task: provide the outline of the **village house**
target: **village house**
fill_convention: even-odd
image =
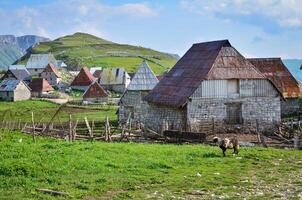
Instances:
[[[29,86],[31,89],[31,96],[34,97],[40,97],[38,98],[44,97],[48,97],[49,94],[54,91],[54,89],[45,79],[41,78],[35,78],[37,79],[33,79],[30,83]]]
[[[149,127],[157,131],[170,130],[177,130],[194,132],[213,133],[236,132],[241,130],[242,133],[256,131],[266,131],[275,129],[281,120],[281,110],[280,102],[281,94],[274,84],[246,59],[232,46],[228,40],[217,41],[194,44],[167,74],[163,78],[145,98],[149,104],[148,115],[145,124]]]
[[[281,102],[281,112],[282,116],[295,113],[299,110],[299,97],[300,89],[298,81],[294,77],[289,71],[280,58],[252,58],[248,59],[257,69],[275,85],[282,95]]]
[[[31,75],[35,75],[40,76],[43,71],[48,64],[50,63],[56,66],[57,65],[57,61],[53,55],[54,54],[49,53],[47,54],[31,54],[30,57],[27,62],[26,67],[28,71],[29,71]]]
[[[76,77],[75,77],[70,86],[72,89],[83,90],[81,91],[86,91],[91,84],[95,81],[95,76],[94,78],[87,67],[83,67],[85,68],[82,68]]]
[[[57,68],[53,64],[49,63],[46,67],[41,74],[41,77],[45,79],[51,86],[57,86],[61,80],[61,76],[60,73]]]
[[[138,70],[134,75],[124,94],[122,96],[119,103],[119,122],[123,123],[130,117],[135,122],[140,122],[145,121],[146,116],[148,111],[148,103],[142,99],[148,94],[148,92],[152,90],[158,82],[158,79],[148,65],[145,60],[140,66]]]
[[[106,91],[102,88],[103,87],[96,82],[98,81],[94,81],[85,92],[83,95],[83,102],[86,103],[107,103],[108,101],[108,95]]]
[[[7,80],[3,80],[0,84],[0,100],[5,101],[17,101],[26,100],[30,99],[31,95],[31,93],[30,89],[24,82],[20,80],[6,79]]]
[[[104,68],[102,72],[99,81],[98,81],[104,89],[120,93],[123,93],[127,88],[131,80],[129,75],[124,69],[118,68]]]
[[[18,80],[22,81],[27,84],[30,82],[32,78],[31,77],[27,69],[25,68],[11,68],[13,69],[8,69],[5,74],[1,77],[1,80]]]

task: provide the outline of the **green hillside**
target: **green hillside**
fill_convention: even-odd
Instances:
[[[107,67],[122,67],[129,72],[135,72],[135,71],[144,58],[148,60],[150,65],[156,74],[161,74],[176,63],[177,57],[169,54],[142,47],[115,43],[84,33],[75,33],[75,34],[62,37],[50,42],[43,42],[33,48],[30,53],[41,53],[52,52],[56,58],[62,60],[72,68],[79,68],[83,65],[90,67],[96,66]],[[29,56],[28,54],[20,61],[24,63]]]
[[[14,45],[8,44],[1,44],[0,47],[0,70],[8,69],[7,68],[8,66],[14,62],[23,55],[20,49]]]

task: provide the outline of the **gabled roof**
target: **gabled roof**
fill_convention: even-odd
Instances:
[[[250,58],[252,59],[248,59],[263,75],[269,79],[282,94],[283,98],[294,98],[299,97],[300,90],[299,88],[299,84],[297,81],[289,71],[282,61],[281,58]]]
[[[8,74],[10,74],[14,76],[17,80],[26,81],[30,81],[31,79],[30,73],[29,73],[27,69],[9,69],[6,73],[2,78],[3,79],[5,79]]]
[[[259,79],[265,79],[265,77],[249,62],[239,53],[233,48],[228,40],[223,40],[219,41],[216,41],[194,44],[174,66],[144,99],[150,103],[175,107],[181,107],[185,105],[189,99],[189,98],[199,86],[203,80],[216,79],[248,78]]]
[[[21,82],[20,80],[3,80],[0,84],[0,91],[14,91]],[[25,83],[24,85],[26,85]]]
[[[52,91],[54,90],[52,86],[48,83],[48,81],[42,78],[36,78],[38,79],[33,79],[29,84],[29,86],[33,92],[47,92]]]
[[[73,81],[70,86],[89,86],[93,81],[94,83],[95,78],[90,72],[87,67],[83,67]]]
[[[27,62],[26,67],[26,68],[31,69],[35,69],[35,68],[39,69],[44,68],[50,63],[57,65],[57,62],[54,56],[50,53],[48,54],[31,54],[30,57]]]
[[[56,76],[56,77],[60,78],[60,72],[58,70],[53,64],[49,63],[43,71],[44,72],[51,72],[55,74]]]
[[[148,65],[146,61],[143,61],[138,70],[135,74],[132,80],[128,86],[127,90],[152,90],[159,81],[153,72]]]
[[[101,85],[97,83],[97,81],[93,82],[85,92],[83,95],[83,98],[94,98],[103,97],[107,97],[108,95]]]

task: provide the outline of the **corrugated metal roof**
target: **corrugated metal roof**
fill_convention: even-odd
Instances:
[[[35,69],[44,68],[48,65],[47,64],[51,63],[55,65],[57,65],[57,62],[54,56],[50,53],[48,54],[31,54],[30,57],[27,62],[26,67],[26,68],[31,69]]]
[[[138,70],[135,74],[127,89],[128,90],[152,90],[156,85],[159,82],[157,78],[153,72],[148,65],[146,61],[143,61]]]
[[[107,97],[108,95],[101,85],[99,85],[96,81],[90,85],[88,89],[87,89],[83,95],[83,98],[94,98],[103,97]]]
[[[175,107],[180,107],[185,105],[189,98],[199,86],[203,80],[214,79],[227,79],[244,77],[245,78],[254,78],[265,79],[265,77],[250,63],[232,47],[228,40],[222,40],[220,41],[216,41],[194,44],[174,66],[145,98],[145,100],[151,103]],[[225,50],[221,53],[222,48]]]
[[[42,78],[36,78],[38,79],[33,79],[29,84],[29,86],[33,92],[47,92],[52,91],[54,90],[52,86],[48,83],[48,81]]]
[[[128,82],[130,82],[130,77],[126,71],[124,69],[120,68],[106,68],[104,69],[103,69],[100,80],[101,83],[105,85],[115,85],[124,84]]]
[[[14,91],[21,82],[20,80],[3,80],[0,84],[0,91]]]
[[[79,73],[75,78],[71,84],[71,86],[89,86],[95,79],[96,78],[92,76],[94,75],[92,75],[87,67],[85,67],[81,69]]]
[[[299,97],[300,90],[299,88],[299,84],[297,81],[289,71],[282,61],[281,58],[250,58],[252,59],[247,59],[256,67],[257,67],[260,72],[272,82],[275,86],[282,94],[284,98],[294,98]]]
[[[58,70],[53,64],[49,63],[43,71],[44,72],[51,72],[55,74],[58,78],[60,78],[60,74]]]

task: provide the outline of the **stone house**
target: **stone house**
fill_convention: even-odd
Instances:
[[[194,44],[185,54],[144,99],[149,103],[148,115],[145,124],[152,129],[157,131],[170,130],[177,130],[208,133],[242,132],[263,131],[268,131],[276,128],[281,120],[281,110],[280,102],[281,94],[274,84],[246,59],[232,46],[228,40],[217,41]]]
[[[21,80],[5,79],[0,84],[0,100],[5,101],[17,101],[26,100],[30,99],[31,95],[31,91],[29,87],[22,81]]]
[[[47,97],[51,94],[50,93],[54,91],[54,89],[45,79],[41,78],[35,78],[37,79],[33,79],[30,83],[29,86],[31,89],[31,96],[33,97],[37,97],[41,98],[43,97]]]
[[[140,122],[145,120],[148,109],[148,103],[142,99],[148,94],[148,92],[152,90],[158,82],[158,79],[148,65],[145,60],[140,66],[138,70],[134,75],[127,89],[122,96],[119,103],[119,108],[118,112],[119,122],[124,123],[128,118],[130,116],[134,122]]]
[[[47,80],[48,83],[52,86],[57,86],[61,80],[61,76],[60,73],[57,68],[53,64],[49,63],[46,67],[41,74],[41,77],[46,80]]]
[[[49,53],[47,54],[31,54],[30,57],[27,62],[26,67],[28,71],[29,71],[31,75],[35,75],[40,76],[43,71],[48,64],[50,63],[56,66],[57,65],[57,61],[53,55],[54,54]]]
[[[22,68],[17,69],[15,68],[11,69],[8,69],[5,74],[1,77],[1,80],[18,80],[22,81],[27,84],[31,81],[32,78],[31,78],[30,74],[26,68],[22,69]]]
[[[299,101],[300,87],[298,81],[294,77],[289,71],[280,58],[252,58],[248,59],[260,72],[272,82],[281,93],[283,98],[281,100],[281,112],[282,116],[295,113],[299,110]]]
[[[129,75],[124,69],[118,68],[104,68],[98,81],[104,89],[120,93],[126,92],[125,91],[130,83],[131,80]]]
[[[86,91],[90,85],[94,82],[96,78],[92,75],[87,67],[83,67],[85,68],[82,68],[76,77],[75,77],[70,86],[72,89],[83,90],[81,91]]]
[[[96,82],[98,81],[94,81],[84,93],[83,96],[83,102],[88,103],[107,103],[108,101],[108,96],[107,92],[103,89],[101,85]]]

